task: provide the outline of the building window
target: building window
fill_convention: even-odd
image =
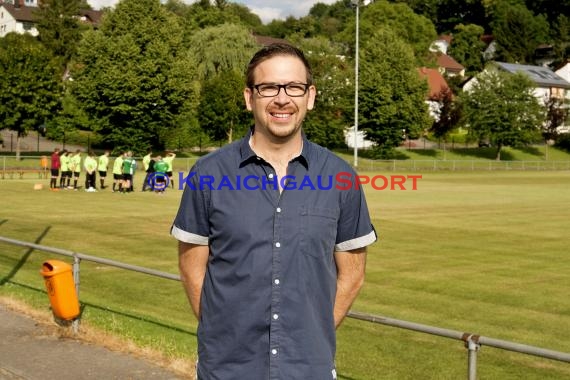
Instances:
[[[25,31],[29,31],[33,29],[34,28],[34,24],[29,22],[24,22],[23,24],[23,28]]]

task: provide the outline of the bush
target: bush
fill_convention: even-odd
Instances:
[[[570,133],[564,133],[566,134],[561,134],[558,138],[555,144],[555,147],[559,148],[566,151],[570,152]]]
[[[407,159],[408,157],[404,155],[400,152],[394,148],[382,147],[375,147],[370,149],[360,150],[359,153],[361,157],[370,159],[375,160],[382,160],[403,159]]]

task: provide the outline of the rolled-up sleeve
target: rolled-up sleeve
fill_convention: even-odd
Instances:
[[[180,241],[193,244],[204,245],[208,245],[209,241],[209,219],[208,215],[209,203],[208,189],[201,188],[199,182],[199,169],[197,163],[191,170],[189,174],[186,178],[187,182],[185,188],[177,214],[170,231],[171,235]]]
[[[337,231],[337,238],[335,244],[335,251],[348,251],[368,246],[377,240],[377,236],[371,221],[364,193],[362,188],[355,189],[354,187],[343,192],[341,197],[342,199],[340,214]],[[357,174],[353,173],[354,179]]]

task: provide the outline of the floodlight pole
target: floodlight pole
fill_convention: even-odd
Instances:
[[[356,30],[355,53],[355,101],[354,109],[355,107],[354,124],[354,167],[356,168],[358,165],[358,107],[358,99],[359,77],[359,0],[352,0],[352,4],[356,6]]]

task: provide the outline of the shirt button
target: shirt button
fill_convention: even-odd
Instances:
[[[273,317],[274,320],[278,320],[279,316],[278,314],[274,314]]]
[[[276,210],[277,213],[281,213],[282,210],[279,206]]]
[[[274,282],[277,286],[278,285],[280,284],[280,280],[279,279],[275,279]]]
[[[278,241],[276,244],[275,242],[275,247],[280,248],[281,246],[281,245]]]
[[[272,173],[271,172],[268,176],[269,179],[273,179],[274,178],[274,174]]]
[[[273,355],[277,355],[277,349],[272,349],[271,352]]]

